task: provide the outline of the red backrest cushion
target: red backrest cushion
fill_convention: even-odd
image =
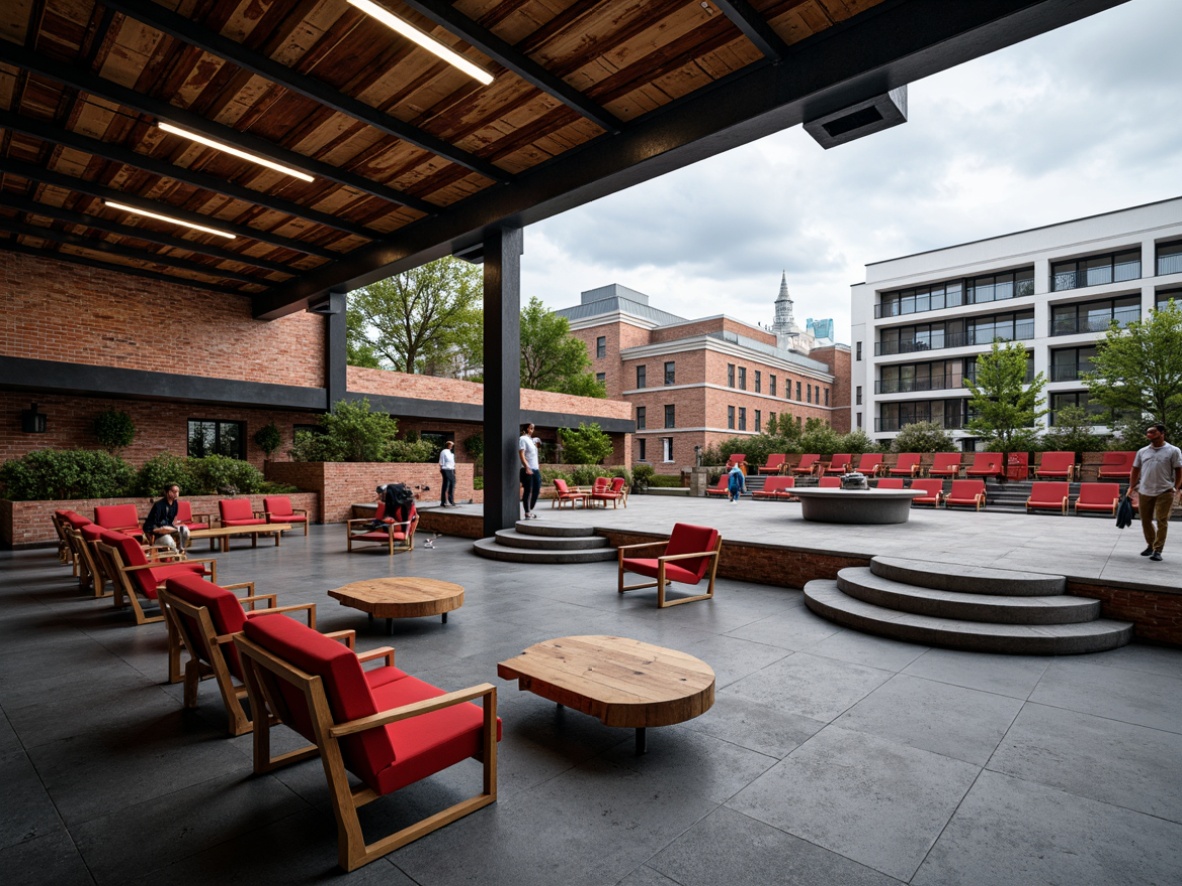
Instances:
[[[847,465],[852,461],[852,456],[848,454],[835,454],[831,460],[831,466],[836,467],[836,466]]]
[[[915,479],[912,483],[910,488],[922,490],[925,494],[925,497],[930,497],[942,491],[943,487],[943,481],[939,479]]]
[[[215,633],[219,635],[231,634],[242,630],[246,617],[241,605],[233,593],[194,574],[173,576],[167,579],[166,586],[168,593],[196,607],[204,607],[208,610]],[[194,650],[198,658],[209,663],[210,653],[194,620],[185,615],[184,619],[190,636],[201,648]],[[231,644],[222,646],[230,670],[236,677],[242,677],[236,648]]]
[[[960,465],[961,457],[960,453],[937,453],[934,457],[933,467],[939,469],[946,469]]]
[[[268,512],[273,516],[288,516],[294,514],[289,497],[282,496],[276,497],[264,497],[264,510]]]
[[[612,479],[611,488],[611,492],[618,494],[622,492],[625,484],[625,479],[620,477]]]
[[[140,522],[134,505],[95,506],[95,521],[104,527],[113,528],[122,528],[134,526],[138,526]]]
[[[1120,485],[1113,483],[1083,483],[1080,487],[1080,500],[1086,504],[1109,504],[1120,497]]]
[[[903,478],[885,478],[878,481],[876,488],[883,489],[899,489],[903,488]]]
[[[921,455],[917,453],[902,453],[897,460],[896,467],[903,469],[909,469],[920,461]]]
[[[383,520],[385,517],[385,502],[378,502],[377,508],[374,519],[377,520]]]
[[[1040,464],[1040,470],[1061,471],[1066,470],[1074,465],[1074,453],[1070,452],[1047,452],[1042,457]]]
[[[859,469],[863,471],[868,468],[872,468],[882,463],[883,455],[878,453],[862,454],[859,460]]]
[[[176,521],[183,523],[191,522],[193,520],[191,506],[189,501],[177,500],[177,512]]]
[[[252,506],[249,499],[233,499],[229,500],[218,500],[220,515],[222,520],[234,520],[253,519],[254,517]]]
[[[290,618],[275,613],[247,620],[243,629],[245,636],[275,655],[307,673],[321,677],[334,721],[340,723],[378,713],[376,705],[356,654],[343,645]],[[343,740],[340,745],[347,767],[371,787],[376,783],[376,774],[395,761],[395,752],[385,729],[373,729]],[[300,693],[284,681],[279,681],[296,722],[287,724],[311,740],[315,740],[306,706]]]
[[[86,542],[94,542],[100,539],[102,535],[106,530],[94,523],[87,523],[77,530]]]
[[[560,479],[556,479],[554,482],[556,488],[559,493],[564,495],[569,494],[569,488],[564,480]]]
[[[668,544],[665,551],[666,556],[689,553],[713,551],[717,545],[720,534],[712,528],[677,522],[674,527]],[[677,561],[677,565],[695,574],[698,579],[702,578],[711,560],[705,557],[697,559],[689,559]]]
[[[1057,503],[1069,495],[1069,483],[1064,481],[1035,481],[1032,486],[1031,498],[1037,501],[1053,501]]]
[[[90,519],[74,511],[66,511],[63,518],[72,525],[76,529],[93,524]]]
[[[952,487],[949,494],[949,497],[964,499],[973,497],[984,492],[985,489],[983,481],[974,479],[966,479],[964,480],[953,480]]]
[[[610,479],[602,477],[598,477],[594,479],[593,488],[593,493],[601,493],[607,490],[610,485]]]

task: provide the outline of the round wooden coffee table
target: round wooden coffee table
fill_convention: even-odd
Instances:
[[[715,674],[708,664],[686,653],[626,638],[598,635],[561,637],[533,645],[517,657],[498,663],[498,675],[505,680],[518,680],[518,688],[595,717],[608,726],[636,729],[636,753],[646,752],[645,727],[671,725],[700,716],[714,704]]]
[[[341,604],[368,613],[371,621],[376,617],[387,619],[387,635],[392,633],[393,619],[441,615],[443,623],[447,624],[447,613],[462,606],[464,599],[464,589],[461,585],[434,579],[415,577],[391,577],[355,582],[328,592],[329,596],[339,600]]]

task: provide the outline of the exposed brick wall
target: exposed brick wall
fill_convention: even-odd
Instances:
[[[1101,617],[1134,623],[1134,635],[1137,639],[1182,647],[1182,594],[1172,591],[1151,592],[1088,582],[1068,581],[1067,594],[1101,600]]]
[[[190,288],[180,284],[71,265],[64,274],[62,264],[38,257],[2,251],[0,263],[0,355],[152,371],[182,372],[189,375],[322,388],[325,318],[302,311],[270,322],[252,320],[250,300]]]

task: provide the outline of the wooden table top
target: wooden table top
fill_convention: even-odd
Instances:
[[[234,535],[281,531],[286,531],[292,529],[292,525],[288,523],[260,523],[239,526],[215,527],[191,530],[189,537],[199,539]]]
[[[438,615],[460,608],[464,599],[464,588],[460,585],[440,580],[408,576],[371,579],[352,583],[337,589],[328,591],[329,596],[339,600],[343,605],[358,609],[379,618],[405,618]]]
[[[707,711],[714,703],[715,674],[708,664],[685,653],[627,638],[599,635],[561,637],[530,646],[521,655],[498,664],[498,675],[505,680],[518,679],[520,689],[594,716],[607,726],[640,728],[676,724],[693,718]]]

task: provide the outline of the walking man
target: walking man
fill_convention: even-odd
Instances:
[[[439,465],[441,476],[441,507],[455,507],[454,495],[456,483],[455,471],[454,442],[449,440],[445,444],[439,455]]]
[[[533,437],[535,428],[532,423],[523,425],[522,434],[519,440],[520,480],[522,488],[522,503],[525,519],[538,519],[535,510],[541,487],[541,481],[538,458],[538,449]]]
[[[1166,441],[1164,424],[1156,423],[1145,431],[1150,444],[1137,451],[1130,476],[1129,491],[1137,489],[1139,493],[1139,512],[1147,548],[1140,553],[1154,561],[1161,561],[1171,511],[1177,496],[1182,489],[1182,450]],[[1156,519],[1156,533],[1153,524]]]

